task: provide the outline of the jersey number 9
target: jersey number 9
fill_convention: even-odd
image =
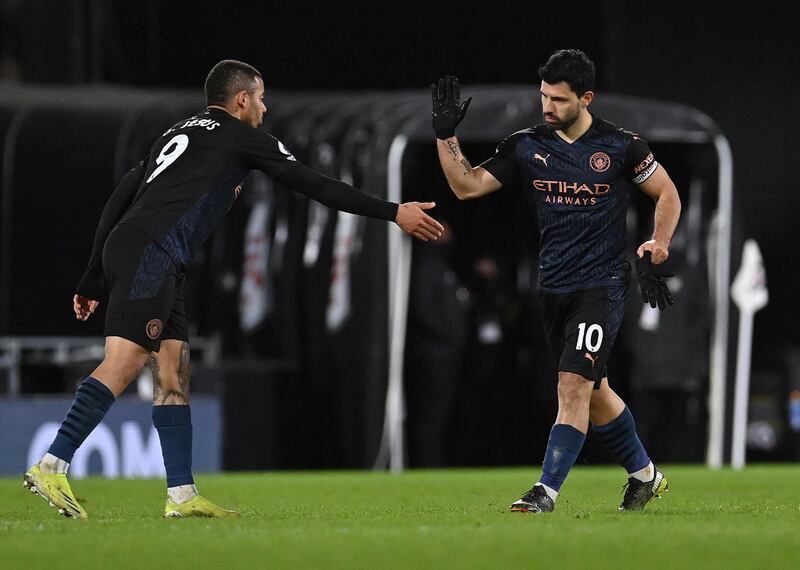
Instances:
[[[156,159],[158,166],[147,179],[145,183],[149,183],[154,179],[178,158],[186,149],[189,143],[189,139],[187,135],[183,134],[179,134],[168,141],[164,146]]]

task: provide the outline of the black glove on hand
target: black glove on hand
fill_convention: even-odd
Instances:
[[[458,79],[454,76],[447,75],[431,85],[432,105],[432,118],[433,128],[438,139],[446,139],[455,135],[455,129],[464,117],[472,98],[468,98],[462,105],[460,101],[460,87]]]
[[[674,276],[671,274],[657,272],[656,266],[652,264],[651,251],[645,251],[643,257],[637,258],[635,262],[637,275],[639,279],[642,297],[644,303],[649,303],[652,308],[658,308],[663,311],[667,303],[671,306],[674,302],[664,278]]]

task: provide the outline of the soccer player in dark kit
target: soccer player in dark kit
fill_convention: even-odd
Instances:
[[[91,258],[74,296],[75,318],[85,321],[93,314],[101,300],[108,296],[105,330],[106,342],[105,359],[79,386],[75,400],[46,455],[24,475],[24,484],[67,517],[86,518],[86,512],[76,501],[65,475],[75,452],[108,411],[115,400],[150,361],[156,383],[152,418],[160,439],[168,485],[164,516],[177,517],[197,516],[218,517],[233,516],[237,513],[219,507],[197,494],[191,470],[192,428],[189,401],[189,346],[183,292],[185,266],[224,217],[239,193],[239,185],[251,169],[259,169],[280,183],[326,205],[355,214],[393,221],[403,230],[424,241],[437,239],[444,228],[425,213],[434,203],[390,203],[365,194],[340,181],[328,178],[297,162],[288,149],[278,140],[259,128],[265,111],[263,77],[253,66],[234,60],[223,60],[212,68],[205,82],[207,108],[199,114],[176,123],[153,144],[149,156],[126,175],[107,202],[98,225]]]
[[[433,125],[437,139],[438,156],[449,185],[459,199],[474,199],[505,187],[522,190],[540,231],[539,295],[547,341],[558,365],[558,414],[548,440],[541,477],[534,487],[510,506],[512,511],[540,513],[552,511],[561,487],[582,448],[589,427],[628,474],[628,484],[619,510],[639,510],[667,489],[667,481],[651,461],[636,432],[633,414],[609,385],[605,366],[622,320],[630,267],[625,255],[626,235],[625,219],[632,189],[639,188],[656,202],[653,238],[638,246],[636,263],[643,299],[662,310],[673,301],[657,266],[667,260],[670,242],[680,216],[680,202],[675,185],[641,138],[591,114],[588,108],[594,97],[595,65],[579,50],[563,50],[555,52],[539,70],[544,124],[514,133],[500,143],[494,156],[473,168],[461,149],[454,129],[463,119],[471,99],[461,103],[458,80],[448,75],[432,85]]]

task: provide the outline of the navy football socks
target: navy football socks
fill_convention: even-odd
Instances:
[[[558,492],[579,454],[586,436],[583,432],[568,424],[555,424],[551,430],[545,455],[542,474],[539,482],[556,492]]]
[[[626,406],[622,413],[612,421],[602,426],[593,426],[593,431],[617,463],[626,469],[629,474],[639,471],[649,465],[650,459],[637,434],[634,417]]]
[[[168,487],[194,484],[191,468],[192,460],[192,433],[191,410],[189,405],[161,405],[152,407],[152,419],[159,436],[166,470],[167,482]]]
[[[104,384],[88,375],[81,383],[78,389],[72,405],[61,425],[56,437],[48,450],[48,453],[68,463],[72,461],[75,452],[104,417],[116,399],[113,394]]]

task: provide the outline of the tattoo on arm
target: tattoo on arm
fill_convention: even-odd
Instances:
[[[466,176],[469,175],[472,169],[472,167],[468,160],[464,157],[463,156],[460,162],[464,168],[464,172],[462,173]]]
[[[453,160],[459,162],[464,168],[463,176],[469,175],[472,169],[471,165],[465,156],[461,152],[459,143],[455,141],[447,140],[448,149],[453,156]]]
[[[460,150],[459,143],[455,141],[449,140],[446,143],[450,152],[453,154],[453,160],[457,160],[460,154]]]

